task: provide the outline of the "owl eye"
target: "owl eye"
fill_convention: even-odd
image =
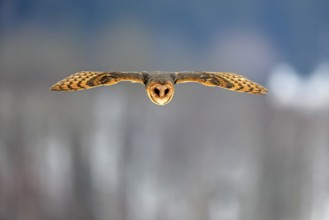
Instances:
[[[157,87],[156,89],[155,87],[154,92],[155,93],[159,96],[160,96],[160,91]]]
[[[168,88],[166,88],[164,92],[166,96],[170,91],[170,89]]]

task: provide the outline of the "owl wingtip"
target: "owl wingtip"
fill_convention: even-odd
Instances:
[[[270,92],[266,89],[264,87],[260,94],[262,95],[266,95]]]
[[[55,85],[57,84],[53,85],[48,89],[51,91],[59,91],[59,88]]]

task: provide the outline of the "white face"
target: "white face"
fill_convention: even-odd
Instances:
[[[168,104],[171,100],[174,94],[174,86],[171,82],[161,83],[157,82],[153,82],[148,85],[146,89],[148,95],[152,102],[158,105],[164,105]]]

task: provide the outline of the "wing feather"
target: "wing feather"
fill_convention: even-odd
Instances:
[[[119,82],[124,81],[128,81],[140,83],[144,83],[144,78],[142,72],[99,72],[87,71],[83,71],[71,75],[58,82],[51,87],[50,90],[55,91],[71,91],[82,90],[91,88],[104,85],[113,85]]]
[[[215,86],[234,91],[247,93],[254,94],[259,94],[264,95],[268,93],[268,90],[262,86],[252,81],[241,75],[236,74],[227,72],[177,72],[175,75],[175,83],[184,83],[193,82],[200,83],[206,86]]]

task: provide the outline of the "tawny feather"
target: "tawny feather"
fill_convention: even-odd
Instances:
[[[241,92],[253,94],[259,94],[263,95],[268,93],[268,90],[262,86],[250,80],[243,76],[234,73],[224,72],[177,72],[176,75],[176,83],[180,83],[195,82],[200,83],[207,86],[216,86],[238,92]]]
[[[113,85],[121,81],[129,81],[143,83],[142,73],[134,72],[99,72],[87,71],[83,71],[71,75],[67,77],[53,85],[50,89],[54,91],[71,91],[82,90],[91,88],[104,85]]]

